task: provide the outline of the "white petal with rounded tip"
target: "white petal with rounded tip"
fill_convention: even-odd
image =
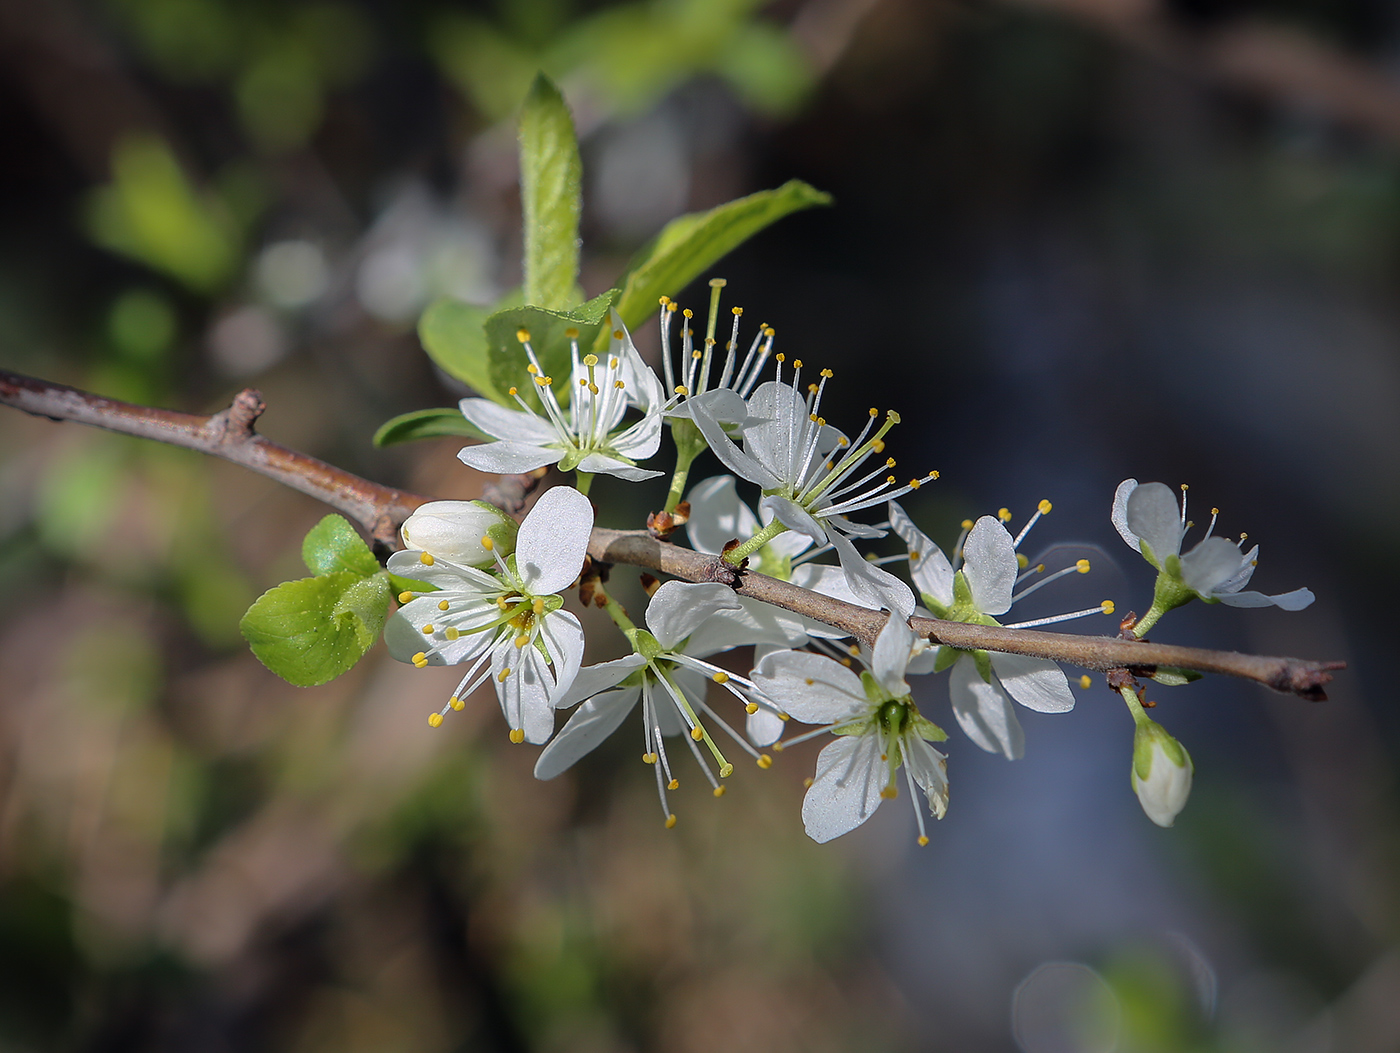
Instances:
[[[565,725],[539,756],[534,771],[536,779],[546,780],[556,777],[598,746],[617,729],[634,707],[640,695],[640,687],[633,686],[596,695],[590,698],[573,714]]]
[[[747,401],[751,413],[765,422],[745,428],[743,449],[757,460],[777,479],[789,484],[797,482],[798,461],[804,452],[799,445],[806,430],[802,425],[807,423],[805,399],[789,385],[775,381],[768,381],[758,386]]]
[[[953,603],[953,570],[948,559],[938,546],[926,535],[921,532],[897,502],[892,501],[887,505],[892,529],[904,541],[910,552],[910,573],[918,589],[946,607]]]
[[[915,734],[907,734],[901,739],[904,750],[904,761],[915,782],[925,793],[930,811],[936,818],[941,819],[946,813],[949,796],[949,787],[946,769],[946,756]]]
[[[1122,481],[1116,489],[1111,514],[1112,523],[1125,542],[1136,551],[1140,551],[1140,543],[1138,538],[1129,527],[1127,519],[1127,503],[1131,495],[1138,485],[1137,480],[1131,478]]]
[[[732,589],[725,585],[714,583],[690,583],[672,580],[663,584],[652,597],[645,612],[645,621],[648,629],[665,650],[673,650],[711,616],[723,611],[736,611],[742,609]]]
[[[699,551],[717,555],[730,540],[745,540],[759,529],[757,517],[738,497],[735,478],[730,475],[721,475],[704,480],[692,488],[688,496],[691,511],[686,530],[692,547]]]
[[[542,745],[552,735],[554,726],[554,709],[549,699],[555,685],[544,656],[534,646],[515,647],[510,633],[504,633],[493,650],[491,665],[494,684],[503,713],[510,728],[523,730],[525,742]]]
[[[1125,518],[1128,530],[1148,545],[1159,569],[1170,556],[1179,554],[1183,533],[1180,507],[1173,492],[1166,484],[1155,482],[1137,486],[1127,498]]]
[[[786,722],[775,712],[765,706],[761,706],[754,712],[746,715],[746,735],[753,744],[760,747],[766,747],[780,739],[785,729]],[[755,645],[754,654],[755,666],[759,665],[769,655],[777,653],[781,649],[768,645]]]
[[[694,419],[692,407],[699,405],[711,417],[722,425],[744,425],[750,418],[747,405],[743,398],[731,389],[715,389],[695,395],[687,396],[685,400],[665,415],[669,417]]]
[[[805,644],[808,635],[807,624],[820,624],[764,602],[734,595],[731,589],[729,594],[738,604],[737,609],[725,610],[713,614],[689,634],[683,646],[683,653],[692,657],[701,658],[751,644],[763,644],[793,647]]]
[[[1215,597],[1227,605],[1240,608],[1255,608],[1269,606],[1275,606],[1288,611],[1302,610],[1314,602],[1315,596],[1308,588],[1301,588],[1287,593],[1269,596],[1256,591],[1220,594]]]
[[[583,630],[577,618],[570,612],[558,610],[544,616],[540,628],[540,637],[548,651],[553,667],[554,681],[549,691],[549,701],[552,708],[555,695],[569,690],[580,671],[585,641]]]
[[[1044,713],[1062,713],[1073,709],[1075,700],[1063,670],[1053,661],[1025,656],[993,652],[991,656],[992,667],[1003,688],[1014,700],[1032,710]]]
[[[779,489],[784,483],[751,455],[740,449],[726,433],[720,422],[706,412],[703,405],[692,404],[692,417],[705,439],[710,449],[726,468],[739,477],[755,483],[764,489]]]
[[[1255,545],[1249,552],[1243,554],[1241,567],[1237,572],[1217,585],[1215,590],[1216,594],[1240,592],[1251,579],[1257,567],[1259,546]]]
[[[776,495],[762,497],[759,510],[766,512],[792,530],[798,531],[819,544],[827,543],[828,537],[828,530],[804,509],[793,501]]]
[[[1187,586],[1202,595],[1212,595],[1221,584],[1239,575],[1246,565],[1241,551],[1235,544],[1222,537],[1211,537],[1205,539],[1192,550],[1180,556],[1182,579]]]
[[[594,519],[593,508],[587,497],[572,487],[557,486],[545,491],[522,523],[518,535],[515,555],[517,572],[528,590],[536,596],[557,593],[571,584],[580,573]]]
[[[1020,570],[1012,537],[1001,522],[993,516],[983,516],[974,525],[964,542],[964,574],[972,594],[972,600],[978,611],[991,615],[1003,614],[1009,609],[1015,582]]]
[[[895,698],[907,696],[911,690],[904,678],[913,644],[916,638],[911,628],[904,622],[892,615],[877,637],[871,657],[870,671],[880,685]]]
[[[467,421],[483,432],[497,439],[507,439],[525,444],[540,445],[558,440],[559,436],[555,429],[548,421],[522,410],[508,408],[486,398],[465,398],[459,401],[459,409]]]
[[[860,555],[851,542],[833,531],[829,540],[837,554],[849,588],[863,606],[888,609],[902,622],[912,615],[916,600],[909,586],[893,575],[871,564]]]
[[[765,656],[754,671],[751,678],[760,691],[776,705],[795,719],[808,724],[833,724],[859,716],[870,705],[859,677],[849,669],[829,658],[806,651],[783,650]]]
[[[476,446],[464,447],[457,456],[463,463],[480,471],[495,474],[516,474],[530,471],[543,466],[556,463],[564,456],[565,450],[510,441],[500,441]]]
[[[959,724],[972,741],[988,752],[1000,753],[1012,760],[1022,757],[1024,746],[1024,734],[1016,717],[1010,700],[1000,687],[983,681],[970,654],[959,658],[951,670],[949,684],[952,707]]]
[[[815,778],[803,801],[802,814],[806,832],[815,842],[825,843],[854,829],[869,818],[881,803],[881,791],[886,783],[886,766],[879,758],[880,744],[876,735],[840,736],[819,753]]]
[[[637,653],[607,662],[599,663],[580,669],[569,687],[556,693],[552,702],[556,709],[568,708],[604,691],[610,690],[637,669],[646,664],[646,659]]]
[[[606,474],[629,481],[636,482],[658,477],[665,474],[659,471],[639,468],[603,454],[593,453],[583,458],[576,467],[578,471],[596,474]]]

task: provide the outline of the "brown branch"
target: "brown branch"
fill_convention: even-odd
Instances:
[[[319,500],[357,522],[379,545],[390,551],[398,547],[397,528],[410,512],[429,498],[374,483],[302,453],[272,442],[255,433],[254,424],[265,408],[260,394],[251,388],[238,393],[229,408],[210,417],[142,406],[106,398],[62,385],[0,370],[0,402],[37,416],[74,421],[207,453],[237,463]]]
[[[258,436],[252,426],[265,407],[257,391],[243,390],[227,410],[208,417],[145,407],[104,398],[61,385],[0,371],[0,403],[56,420],[71,420],[204,452],[235,462],[319,499],[359,523],[385,549],[397,548],[397,528],[413,509],[430,498],[376,484]],[[910,626],[934,643],[1039,657],[1101,671],[1122,668],[1143,676],[1162,666],[1237,676],[1310,699],[1323,699],[1322,687],[1345,663],[1256,656],[1138,641],[985,626],[915,617]],[[691,581],[716,581],[733,575],[717,575],[717,558],[660,541],[645,532],[594,528],[588,552],[596,562],[628,564]],[[888,615],[818,594],[777,579],[747,571],[739,576],[736,592],[826,623],[871,646]],[[492,502],[517,514],[542,473],[506,477],[487,492]]]

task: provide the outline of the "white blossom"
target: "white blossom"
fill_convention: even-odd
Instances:
[[[1180,549],[1191,524],[1187,518],[1186,486],[1182,486],[1180,505],[1168,485],[1158,482],[1139,485],[1136,479],[1126,479],[1116,488],[1111,519],[1125,542],[1185,593],[1170,604],[1174,606],[1195,596],[1208,602],[1240,607],[1276,606],[1289,611],[1301,610],[1312,603],[1315,595],[1306,587],[1271,596],[1255,591],[1244,591],[1258,563],[1258,545],[1244,551],[1245,534],[1238,543],[1214,534],[1219,509],[1213,509],[1204,539],[1185,554]],[[1165,583],[1159,575],[1158,600],[1173,599],[1162,595]]]
[[[717,767],[718,778],[727,778],[734,769],[706,726],[706,719],[720,726],[762,767],[771,766],[771,758],[750,746],[710,707],[705,698],[709,683],[716,683],[737,697],[751,713],[768,704],[747,679],[704,659],[750,643],[784,644],[787,635],[778,627],[755,624],[728,585],[669,581],[660,587],[650,601],[644,619],[649,631],[632,630],[635,654],[582,669],[569,689],[556,696],[557,708],[579,707],[538,759],[534,772],[540,780],[556,777],[602,743],[641,702],[644,739],[643,760],[654,768],[661,807],[668,826],[675,824],[666,793],[679,788],[665,740],[677,736],[690,748],[717,797],[725,792],[701,749],[703,745]]]
[[[1159,724],[1149,718],[1142,717],[1136,724],[1133,760],[1130,781],[1145,813],[1157,826],[1170,827],[1187,802],[1192,784],[1194,766],[1186,749]]]
[[[884,800],[898,796],[898,771],[903,765],[915,812],[921,846],[929,842],[914,786],[924,791],[931,814],[941,819],[949,802],[945,756],[929,744],[947,739],[944,732],[917,712],[905,677],[921,643],[907,625],[892,615],[867,656],[868,671],[860,676],[833,659],[806,651],[780,651],[764,657],[753,673],[753,684],[795,719],[823,727],[774,745],[776,751],[830,731],[837,738],[819,753],[815,776],[803,802],[802,814],[807,835],[823,843],[850,831],[865,821]]]
[[[478,567],[492,564],[496,556],[506,557],[514,551],[518,527],[516,521],[494,506],[482,501],[432,501],[419,506],[400,527],[400,536],[405,549],[413,552],[430,551],[437,557],[460,565]]]
[[[918,528],[896,502],[889,503],[891,529],[908,545],[911,574],[934,615],[954,621],[1000,626],[997,616],[1004,615],[1016,601],[1065,574],[1088,572],[1089,565],[1086,559],[1017,590],[1018,585],[1044,571],[1041,566],[1022,573],[1016,550],[1036,521],[1051,508],[1043,501],[1034,516],[1014,539],[998,517],[984,516],[971,526],[954,553],[962,560],[959,568]],[[1017,760],[1024,752],[1024,735],[1011,700],[1037,712],[1058,713],[1072,709],[1075,702],[1063,670],[1051,660],[998,652],[972,651],[942,647],[935,669],[951,668],[949,687],[954,716],[968,737],[985,750]],[[1008,627],[1031,627],[1114,609],[1108,601],[1100,606],[1052,618],[1014,624]]]
[[[448,709],[462,709],[464,696],[491,677],[514,742],[544,743],[554,731],[554,698],[570,687],[581,665],[585,637],[576,616],[562,610],[560,593],[579,577],[593,520],[592,505],[576,489],[560,486],[545,491],[519,528],[513,555],[505,559],[493,550],[489,537],[478,539],[495,558],[495,573],[442,559],[431,549],[395,553],[387,563],[391,572],[435,587],[437,591],[401,594],[402,607],[389,618],[383,636],[392,656],[420,667],[472,663],[443,709],[430,715],[430,723],[437,727]],[[464,548],[471,539],[443,535],[444,550]]]
[[[564,411],[554,391],[554,378],[543,374],[525,329],[517,333],[529,359],[529,379],[543,404],[543,412],[535,411],[515,387],[508,392],[521,408],[511,409],[484,398],[464,398],[458,406],[467,421],[497,441],[464,448],[458,455],[465,464],[482,471],[501,474],[521,473],[555,463],[564,471],[608,474],[636,482],[664,474],[635,466],[658,452],[665,399],[653,370],[643,362],[616,312],[611,315],[612,332],[609,350],[603,360],[591,353],[580,357],[577,331],[570,332],[572,363],[568,409]],[[629,407],[641,411],[642,419],[624,427],[622,421]]]

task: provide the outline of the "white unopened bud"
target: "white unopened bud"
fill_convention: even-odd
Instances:
[[[1153,822],[1162,827],[1171,827],[1176,817],[1186,804],[1192,784],[1193,764],[1185,748],[1159,724],[1149,718],[1138,721],[1135,733],[1131,783],[1144,811]]]
[[[425,552],[458,565],[483,566],[494,564],[496,554],[503,558],[514,551],[518,525],[512,518],[484,501],[437,501],[424,504],[412,513],[401,528],[401,537],[406,549]],[[483,539],[489,539],[491,548],[487,547]]]

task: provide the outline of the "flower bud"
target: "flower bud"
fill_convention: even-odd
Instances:
[[[1185,748],[1159,724],[1150,719],[1141,719],[1136,728],[1131,783],[1144,811],[1153,822],[1162,827],[1171,827],[1177,815],[1184,807],[1190,792],[1193,773],[1193,764]]]
[[[482,566],[494,564],[496,554],[504,558],[514,551],[518,524],[502,511],[483,501],[437,501],[424,504],[412,513],[402,526],[401,537],[406,549],[430,552],[434,556],[463,566]],[[483,543],[484,538],[490,538],[492,548],[488,549]]]

